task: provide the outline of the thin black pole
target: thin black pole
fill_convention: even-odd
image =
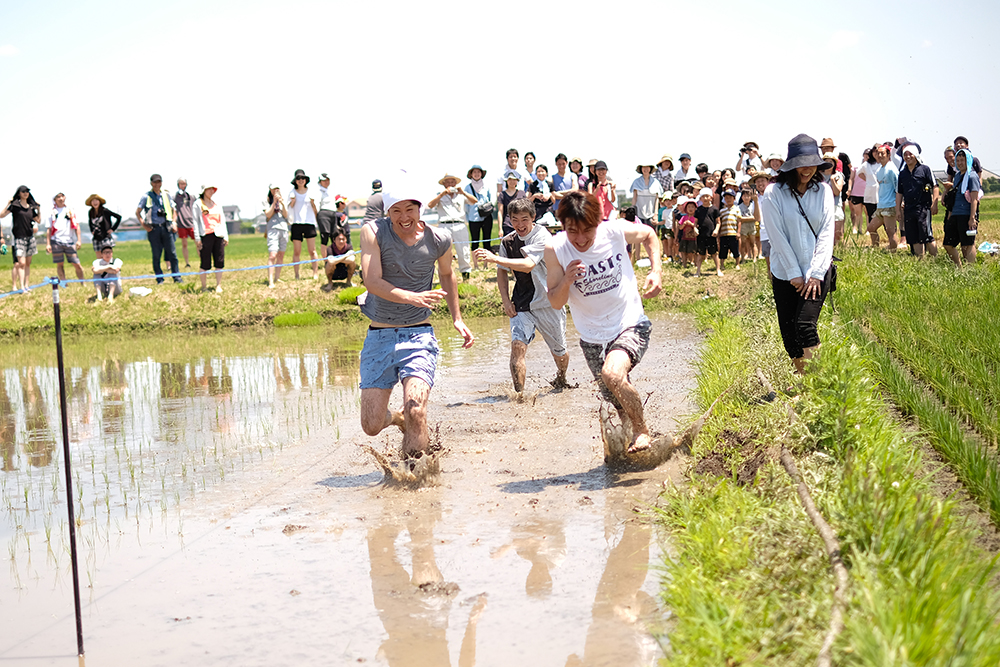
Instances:
[[[67,405],[60,312],[59,279],[51,279],[53,290],[54,324],[55,328],[62,428],[63,452],[65,468],[67,504],[73,578],[78,656],[84,656],[84,650],[81,605],[75,525],[75,518],[68,429]]]

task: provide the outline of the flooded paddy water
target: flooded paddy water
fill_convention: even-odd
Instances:
[[[380,468],[361,446],[395,447],[402,437],[394,428],[373,439],[361,433],[358,417],[357,358],[365,331],[361,326],[204,335],[177,333],[70,342],[65,353],[87,660],[93,665],[359,664],[410,666],[469,665],[651,665],[662,652],[653,634],[668,613],[658,607],[662,541],[640,514],[680,465],[673,459],[654,471],[616,474],[604,467],[595,389],[577,346],[571,345],[569,379],[580,387],[557,392],[548,387],[555,365],[541,340],[529,347],[526,401],[510,400],[507,319],[472,321],[477,346],[464,351],[449,325],[437,326],[443,350],[428,417],[445,448],[439,485],[414,491],[383,485]],[[0,361],[0,538],[10,570],[0,595],[0,664],[76,665],[72,586],[63,484],[57,381],[52,345],[8,344]],[[686,319],[659,315],[648,354],[633,374],[654,430],[677,431],[675,419],[689,415],[697,339]]]

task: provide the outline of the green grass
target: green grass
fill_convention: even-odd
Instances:
[[[323,323],[323,319],[319,314],[314,312],[302,312],[298,313],[289,313],[280,315],[274,318],[273,323],[275,327],[288,327],[315,326]]]
[[[887,348],[939,394],[946,404],[971,423],[992,442],[1000,442],[1000,384],[996,380],[1000,367],[1000,329],[994,314],[1000,311],[1000,268],[995,261],[957,271],[948,262],[917,262],[907,255],[890,255],[863,250],[846,252],[842,272],[844,289],[837,294],[838,305],[844,317],[861,323]]]
[[[701,325],[711,327],[698,368],[697,402],[706,405],[732,384],[695,446],[695,458],[718,446],[726,433],[740,433],[751,449],[773,446],[785,433],[818,507],[838,534],[852,581],[846,628],[835,647],[834,664],[996,665],[1000,658],[1000,633],[996,632],[1000,601],[991,583],[997,565],[976,547],[973,529],[934,488],[920,450],[890,414],[877,385],[877,363],[826,310],[821,329],[823,347],[795,405],[801,420],[789,428],[784,404],[757,402],[761,389],[751,375],[758,364],[778,387],[787,385],[790,365],[780,349],[772,309],[763,284],[755,297],[728,305],[710,300],[694,307]],[[673,546],[662,593],[674,619],[669,635],[671,665],[813,664],[829,619],[832,585],[829,563],[782,469],[772,462],[761,468],[754,483],[740,487],[732,481],[693,476],[689,486],[665,492],[659,515]],[[738,450],[726,454],[735,471],[743,458]]]

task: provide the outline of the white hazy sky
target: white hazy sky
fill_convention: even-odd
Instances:
[[[112,208],[132,213],[153,171],[161,173],[171,191],[178,176],[187,176],[191,189],[209,181],[219,187],[218,201],[241,205],[244,217],[253,217],[270,181],[287,187],[295,168],[332,174],[333,188],[351,198],[368,195],[372,179],[406,167],[433,197],[446,170],[463,176],[473,163],[481,163],[495,180],[508,147],[534,151],[552,169],[555,153],[606,160],[619,186],[631,184],[636,163],[685,152],[715,168],[734,165],[740,144],[755,139],[766,153],[785,153],[787,141],[798,132],[834,139],[857,163],[864,146],[905,135],[921,144],[931,168],[943,168],[942,150],[958,134],[965,134],[986,168],[1000,169],[1000,126],[997,121],[1000,3],[990,0],[945,3],[920,0],[801,2],[631,0],[556,2],[263,2],[255,0],[100,1],[0,0],[0,196],[6,202],[19,184],[27,184],[45,208],[60,189],[77,210],[91,191],[104,195]]]

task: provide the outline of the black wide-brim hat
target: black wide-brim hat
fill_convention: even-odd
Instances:
[[[304,177],[307,185],[310,183],[310,179],[305,173],[303,169],[296,170],[291,184],[293,187],[297,187],[296,179],[300,177]]]
[[[805,134],[799,134],[788,142],[788,153],[785,161],[779,169],[780,172],[784,172],[802,167],[816,166],[821,172],[833,166],[822,159],[816,140]]]

